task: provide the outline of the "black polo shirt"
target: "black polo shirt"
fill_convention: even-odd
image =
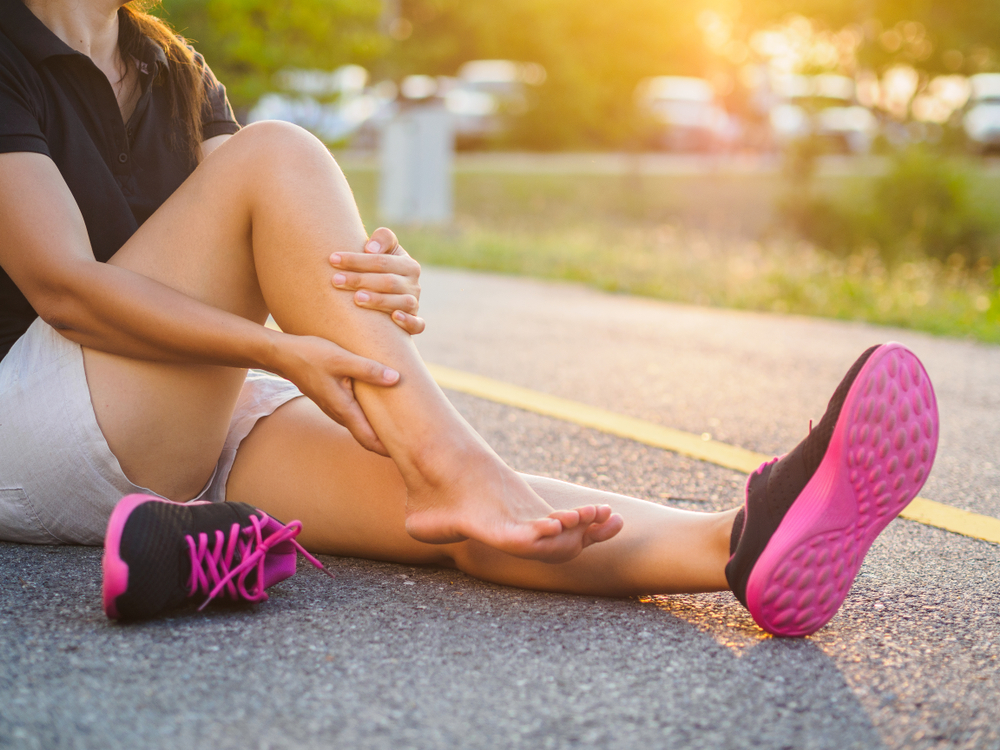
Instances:
[[[172,117],[168,86],[162,85],[170,72],[163,49],[149,40],[138,64],[142,92],[128,123],[124,123],[110,81],[89,57],[70,48],[49,30],[20,0],[0,0],[0,153],[35,152],[52,158],[68,185],[82,213],[96,260],[107,261],[194,169],[185,150],[180,124]],[[37,315],[6,273],[0,270],[0,359]],[[204,138],[235,133],[239,128],[223,88],[199,55],[196,60],[203,68],[209,98],[203,113]]]

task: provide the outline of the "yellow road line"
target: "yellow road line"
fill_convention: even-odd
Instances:
[[[610,411],[439,365],[428,364],[428,369],[441,387],[576,424],[667,450],[748,474],[771,457],[689,433],[614,413]],[[904,518],[984,541],[1000,544],[1000,519],[970,512],[919,497],[914,499],[900,515]]]

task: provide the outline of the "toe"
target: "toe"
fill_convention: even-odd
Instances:
[[[561,518],[555,518],[551,517],[536,520],[531,523],[533,529],[539,538],[545,538],[559,536],[564,530],[564,524]]]
[[[559,510],[555,511],[548,516],[549,519],[555,519],[559,521],[564,529],[568,530],[575,528],[582,523],[590,523],[581,516],[580,509],[575,510]]]
[[[611,506],[607,505],[601,505],[596,508],[595,518],[593,519],[593,523],[600,524],[605,523],[612,514]]]
[[[566,562],[576,557],[583,549],[583,533],[581,528],[580,530],[566,531],[558,536],[539,540],[534,547],[532,557],[537,560],[551,564],[556,564]]]
[[[585,547],[591,544],[607,541],[612,538],[620,532],[624,525],[624,518],[619,514],[610,514],[608,518],[602,523],[596,523],[591,525],[587,530],[583,538],[583,544]]]

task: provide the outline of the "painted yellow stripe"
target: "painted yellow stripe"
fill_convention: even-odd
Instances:
[[[610,411],[439,365],[428,364],[428,369],[441,387],[558,419],[629,439],[747,474],[772,457],[689,433],[618,414]],[[1000,544],[1000,519],[970,512],[919,497],[914,499],[900,515],[904,518],[984,541]]]
[[[964,510],[923,498],[917,497],[900,513],[901,517],[970,537],[1000,544],[1000,519]]]

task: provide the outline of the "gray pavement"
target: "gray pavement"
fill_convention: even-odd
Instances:
[[[1000,748],[1000,547],[899,520],[876,541],[843,608],[827,627],[807,640],[766,638],[730,594],[612,599],[541,594],[481,583],[452,571],[328,557],[338,579],[332,582],[310,568],[272,589],[272,600],[256,607],[221,607],[129,627],[107,623],[100,611],[100,552],[93,549],[0,545],[0,747],[543,748],[547,747],[782,748]],[[943,427],[939,461],[923,495],[1000,518],[1000,399],[996,392],[1000,349],[860,325],[698,309],[605,295],[573,287],[431,269],[425,271],[423,308],[430,327],[418,342],[426,359],[768,452],[782,452],[800,439],[853,359],[866,345],[889,338],[905,342],[922,357],[937,387]],[[726,508],[738,503],[743,479],[736,473],[576,426],[458,394],[450,394],[461,412],[515,468],[698,509]]]

